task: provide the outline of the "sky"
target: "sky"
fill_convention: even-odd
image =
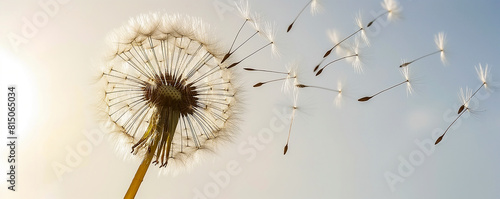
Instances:
[[[342,60],[331,65],[319,76],[314,76],[313,69],[321,60],[325,52],[335,44],[329,38],[329,32],[335,31],[341,39],[359,29],[354,22],[358,13],[365,24],[383,11],[380,0],[347,1],[343,0],[319,1],[319,12],[313,15],[307,8],[298,19],[289,33],[285,30],[308,0],[251,0],[249,10],[260,14],[261,20],[275,25],[275,44],[281,55],[273,55],[267,47],[235,67],[242,93],[241,102],[243,109],[233,140],[178,175],[164,174],[156,167],[150,167],[136,198],[187,198],[192,199],[227,198],[385,198],[498,198],[500,194],[500,163],[499,148],[500,110],[497,78],[499,74],[500,27],[496,26],[500,4],[495,1],[425,1],[399,0],[400,17],[391,21],[383,17],[365,31],[371,45],[360,44],[359,52],[364,72],[356,72],[348,61]],[[0,198],[119,198],[124,195],[140,163],[140,158],[127,156],[130,146],[117,146],[116,137],[103,127],[95,112],[99,89],[95,85],[95,78],[102,66],[103,57],[109,48],[106,44],[108,34],[139,14],[156,12],[187,15],[200,18],[214,29],[213,35],[219,40],[221,48],[227,49],[244,19],[238,15],[232,0],[178,1],[105,1],[51,0],[29,1],[0,1],[0,48],[1,104],[7,105],[7,86],[16,85],[18,101],[17,179],[15,192],[8,190],[6,180],[0,181]],[[286,71],[286,66],[297,66],[298,83],[338,89],[339,81],[343,92],[340,104],[336,105],[337,93],[313,88],[299,88],[295,104],[293,95],[282,90],[282,84],[277,82],[257,88],[252,87],[255,83],[283,77],[279,75],[245,71],[244,67]],[[366,102],[357,102],[358,98],[368,96],[405,80],[398,67],[404,60],[408,61],[438,50],[433,37],[440,32],[446,33],[445,53],[448,63],[442,64],[438,53],[410,64],[410,81],[415,92],[407,94],[404,84],[381,94]],[[438,146],[433,146],[435,139],[452,123],[461,104],[459,93],[461,88],[478,89],[482,83],[474,68],[480,64],[490,66],[488,89],[482,88],[471,101],[471,111],[464,114],[452,127]],[[2,122],[0,170],[6,174],[8,165],[6,122]],[[251,40],[236,56],[243,57],[267,42],[264,37]],[[288,135],[292,105],[297,107],[292,127],[288,153],[282,154]],[[346,52],[332,53],[326,61],[342,57]],[[1,111],[0,121],[7,121],[5,106]],[[241,35],[251,35],[252,27],[245,27]]]

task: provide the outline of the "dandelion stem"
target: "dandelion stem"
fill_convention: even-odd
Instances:
[[[319,70],[316,75],[317,76],[322,73],[323,70],[329,65],[341,60],[346,59],[351,57],[355,57],[359,55],[357,54],[352,54],[354,55],[350,55],[339,58],[332,61],[328,63]]]
[[[432,55],[435,54],[442,52],[444,50],[439,50],[434,52],[433,52],[420,57],[408,62],[404,63],[401,65],[399,66],[402,67],[407,66],[412,63],[419,60]]]
[[[231,46],[226,54],[221,61],[221,63],[224,63],[226,59],[230,57],[232,53],[231,51],[234,46],[235,43],[241,31],[249,19],[245,19],[244,23],[242,24],[237,33],[231,45]]]
[[[231,68],[235,66],[249,57],[250,57],[261,50],[270,45],[274,43],[272,42],[271,42],[267,44],[258,49],[245,57],[239,61],[234,63],[227,67],[227,69]]]
[[[300,88],[305,88],[307,87],[320,89],[330,91],[336,92],[340,93],[342,91],[333,89],[323,87],[315,86],[300,84],[295,85]]]
[[[283,74],[287,75],[290,73],[284,72],[275,71],[260,69],[248,68],[244,68],[244,70],[250,71],[254,71],[265,72],[272,73]]]
[[[366,25],[368,26],[366,27],[370,27],[376,20],[384,15],[388,14],[390,11],[385,11],[387,12],[382,13],[376,17]]]
[[[142,162],[137,171],[129,188],[124,198],[125,199],[131,199],[135,198],[135,196],[140,186],[152,160],[154,156],[154,148],[156,148],[159,141],[159,139],[154,139],[152,144]]]
[[[297,78],[295,77],[284,77],[286,78],[281,78],[267,81],[263,82],[260,82],[254,85],[253,87],[259,87],[265,84],[278,81],[284,80],[292,78]]]
[[[474,95],[477,94],[478,91],[483,87],[485,86],[483,85],[487,84],[485,82],[482,84],[481,85],[469,98],[466,102],[466,103],[470,101],[472,98],[472,97],[476,96]]]
[[[284,155],[286,155],[288,148],[289,141],[290,139],[291,131],[294,119],[295,113],[297,109],[296,105],[295,107],[294,105],[292,112],[292,114],[289,128],[289,132],[286,144],[284,148]]]
[[[326,58],[331,52],[331,51],[345,41],[353,36],[359,32],[363,30],[363,28],[360,28],[360,29],[356,31],[342,40],[336,44],[329,50],[326,52],[323,58]]]
[[[229,53],[230,54],[231,54],[235,52],[241,47],[245,44],[256,35],[260,32],[258,31],[255,32],[243,42],[238,46],[234,49],[235,50]]]
[[[334,49],[340,45],[342,43],[353,36],[359,32],[363,30],[363,28],[361,28],[359,29],[350,35],[343,39],[339,42],[337,43],[330,49],[324,54],[323,58],[320,62],[314,69],[313,71],[316,72],[321,64],[325,61],[326,57],[328,57]]]
[[[165,156],[168,160],[172,139],[177,125],[180,117],[180,112],[168,108],[165,110],[161,111],[161,115],[158,119],[158,125],[154,128],[150,128],[144,133],[151,135],[151,145],[149,146],[145,156],[134,177],[124,198],[127,199],[133,199],[137,193],[138,190],[151,163],[156,151],[161,138],[160,148],[167,146],[166,154],[162,155],[162,159]],[[155,114],[154,113],[150,122],[154,122],[153,118]],[[156,156],[161,156],[158,152]],[[167,164],[162,162],[162,166]]]
[[[235,43],[235,42],[239,35],[242,29],[248,21],[248,19],[246,19],[239,29],[233,41],[229,50],[228,49],[228,54],[230,54],[233,47]]]
[[[390,87],[378,92],[378,93],[375,94],[369,97],[370,98],[372,98],[384,92],[396,87],[408,82],[410,81],[408,80],[406,80],[400,83]]]
[[[292,29],[293,25],[301,14],[302,14],[305,9],[311,4],[313,0],[310,0],[301,10],[290,25],[289,26],[287,30],[287,32],[288,32]]]
[[[457,117],[447,128],[443,134],[436,140],[435,145],[437,145],[440,141],[441,143],[441,141],[445,135],[454,123],[466,112],[466,110],[468,110],[470,109],[468,108],[465,109],[465,111],[464,111],[458,116]]]

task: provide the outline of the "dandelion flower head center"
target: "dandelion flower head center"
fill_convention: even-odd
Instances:
[[[180,91],[178,91],[175,87],[168,85],[162,85],[158,88],[157,92],[162,96],[166,98],[166,100],[179,101],[182,99],[182,95]]]
[[[185,85],[182,81],[176,81],[170,78],[169,80],[163,81],[160,79],[155,80],[155,84],[147,84],[144,88],[144,96],[146,100],[153,105],[157,107],[169,107],[178,111],[182,114],[193,114],[193,107],[196,107],[198,105],[196,87],[192,86]],[[163,82],[167,82],[166,84]]]

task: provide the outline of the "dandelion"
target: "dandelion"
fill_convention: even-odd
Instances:
[[[258,52],[269,46],[270,46],[272,51],[274,55],[278,56],[279,54],[277,48],[275,44],[275,26],[270,23],[265,23],[265,30],[262,30],[259,22],[258,21],[259,17],[255,14],[252,16],[249,15],[248,1],[241,1],[240,4],[237,4],[237,7],[241,14],[245,19],[242,25],[239,29],[229,49],[222,59],[221,63],[223,63],[234,53],[243,46],[254,37],[259,34],[265,37],[269,41],[267,43],[251,53],[240,60],[232,63],[226,68],[231,68],[237,65],[246,59],[252,56]],[[251,22],[255,30],[253,34],[246,39],[239,45],[233,49],[234,45],[240,34],[242,30],[247,23],[247,22]]]
[[[401,74],[404,76],[405,80],[405,81],[402,82],[390,87],[383,90],[371,96],[362,97],[357,100],[361,102],[367,101],[376,96],[384,92],[399,86],[405,84],[406,84],[406,87],[407,95],[410,95],[413,91],[413,89],[411,85],[411,82],[409,74],[409,68],[404,68],[401,70]]]
[[[455,120],[451,123],[440,137],[435,141],[435,145],[436,145],[441,142],[446,133],[448,132],[451,127],[457,120],[461,118],[461,117],[465,112],[470,111],[470,108],[468,107],[468,103],[472,95],[471,96],[472,90],[467,88],[466,87],[465,92],[461,87],[460,92],[460,97],[463,102],[464,100],[464,110],[461,111]]]
[[[417,58],[411,61],[407,62],[403,62],[400,66],[401,67],[405,67],[419,60],[432,55],[440,53],[440,59],[443,64],[445,64],[447,63],[445,55],[446,36],[443,32],[441,32],[436,35],[435,36],[434,40],[437,48],[438,50],[436,51]]]
[[[362,72],[362,67],[359,50],[360,50],[358,41],[356,41],[351,50],[348,54],[342,57],[336,59],[326,64],[320,69],[316,72],[316,76],[320,75],[326,67],[332,64],[342,60],[346,60],[351,61],[351,63],[356,72]]]
[[[151,163],[166,168],[169,161],[188,161],[196,156],[198,150],[210,148],[220,140],[230,137],[232,133],[229,128],[234,120],[235,100],[238,92],[232,82],[231,72],[223,65],[219,64],[223,57],[206,26],[198,19],[183,16],[173,15],[148,14],[131,19],[130,23],[115,33],[112,41],[115,46],[112,57],[107,64],[108,68],[101,74],[104,82],[106,114],[120,135],[126,139],[131,145],[132,154],[143,156],[143,160],[137,171],[124,198],[134,198]]]
[[[288,26],[287,31],[288,33],[291,30],[294,24],[299,17],[305,9],[309,6],[310,6],[311,12],[313,14],[317,13],[319,9],[319,5],[318,1],[320,0],[310,0],[301,10],[290,25]]]
[[[359,28],[358,30],[346,37],[340,41],[335,43],[335,45],[331,48],[323,55],[323,59],[321,60],[319,64],[317,64],[313,71],[316,72],[319,68],[320,66],[331,53],[334,49],[338,47],[344,42],[355,35],[360,34],[361,39],[368,45],[369,45],[369,41],[364,27],[361,19],[361,15],[359,14],[358,14],[355,19],[356,24]]]
[[[342,96],[342,85],[340,81],[338,83],[338,87],[337,89],[333,89],[317,86],[312,85],[298,84],[294,85],[298,88],[313,88],[328,91],[337,93],[336,97],[334,101],[335,105],[338,107],[339,107],[341,102]]]
[[[395,0],[384,0],[381,4],[382,6],[386,11],[382,13],[376,17],[371,21],[367,24],[367,27],[370,27],[376,20],[385,15],[387,15],[387,17],[390,21],[390,19],[398,18],[400,14],[400,9],[397,1]]]
[[[469,102],[477,93],[480,89],[484,87],[487,88],[488,84],[487,83],[489,80],[489,71],[488,66],[487,64],[483,70],[483,68],[481,64],[480,63],[478,67],[475,67],[477,74],[482,83],[480,87],[472,94],[466,96],[471,96],[468,98],[462,98],[462,100],[463,104],[460,107],[457,114],[459,114],[464,111],[465,107],[467,107]]]

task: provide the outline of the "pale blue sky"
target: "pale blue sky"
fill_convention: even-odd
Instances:
[[[481,84],[473,66],[489,64],[493,86],[499,74],[500,30],[498,24],[500,4],[496,1],[401,1],[402,17],[383,26],[377,24],[366,31],[372,45],[361,50],[364,72],[357,74],[347,62],[342,61],[325,70],[321,76],[315,77],[312,70],[332,44],[328,38],[327,30],[336,30],[341,38],[355,31],[354,17],[359,12],[366,23],[382,10],[379,1],[321,0],[322,12],[312,16],[308,10],[302,14],[289,34],[285,29],[308,0],[276,1],[250,0],[251,11],[262,14],[262,20],[275,22],[277,29],[276,44],[281,53],[279,58],[273,57],[268,48],[240,64],[245,110],[238,125],[240,129],[233,142],[194,166],[190,172],[177,175],[158,175],[159,170],[151,166],[136,198],[196,198],[198,191],[208,198],[347,198],[351,199],[374,198],[386,199],[391,198],[498,198],[500,194],[500,165],[499,146],[500,112],[498,88],[478,93],[479,107],[472,113],[464,116],[433,151],[427,154],[416,143],[433,142],[432,132],[440,134],[452,121],[460,104],[458,93],[461,87],[478,88]],[[22,36],[23,26],[39,13],[47,13],[37,1],[1,1],[0,6],[0,48],[2,89],[14,83],[19,89],[19,172],[18,193],[6,191],[6,182],[1,183],[0,196],[10,198],[118,198],[123,196],[141,160],[123,160],[121,152],[116,152],[113,142],[106,139],[93,142],[85,136],[85,132],[100,132],[92,111],[95,91],[91,86],[92,74],[99,69],[99,60],[106,50],[105,39],[108,33],[139,14],[158,11],[199,17],[216,29],[215,34],[224,46],[228,46],[243,20],[237,16],[231,0],[143,1],[72,1],[58,5],[58,10],[16,49],[8,39],[14,34]],[[281,91],[281,83],[266,85],[260,88],[252,88],[252,84],[278,77],[274,75],[243,72],[241,67],[249,67],[285,70],[284,64],[298,63],[300,83],[335,88],[341,80],[344,93],[340,108],[333,103],[336,94],[312,89],[300,90],[297,111],[287,156],[282,154],[288,131],[289,121],[277,112],[290,111],[291,97]],[[437,54],[411,64],[415,92],[407,97],[404,87],[398,87],[361,104],[356,100],[403,81],[398,68],[402,59],[409,60],[435,51],[434,34],[445,31],[447,38],[446,53],[449,63],[444,67]],[[82,161],[70,167],[71,171],[58,176],[53,169],[54,163],[70,164],[65,158],[83,143],[90,143],[93,149],[87,154],[79,154]],[[238,165],[228,184],[218,182],[211,176],[227,171],[227,165]],[[404,176],[398,171],[401,163],[424,153],[422,162],[409,163],[414,169]],[[242,57],[265,42],[258,37],[237,55]],[[389,173],[400,176],[405,182],[395,182],[393,190],[384,176]],[[268,140],[261,137],[268,129],[273,132]],[[0,161],[0,169],[5,170],[6,160]],[[5,91],[0,102],[5,105]],[[3,146],[2,155],[8,154]]]

